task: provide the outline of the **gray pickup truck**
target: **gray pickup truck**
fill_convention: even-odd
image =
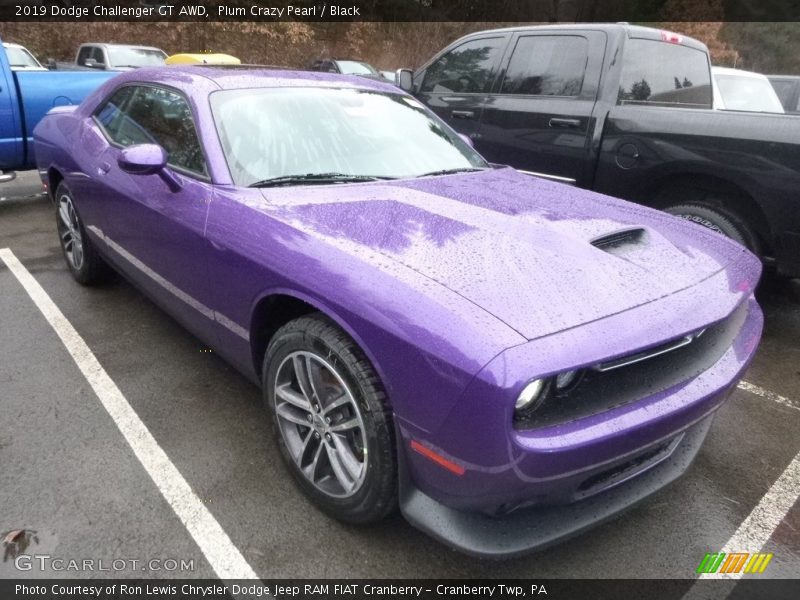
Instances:
[[[800,277],[800,119],[790,115],[713,110],[711,68],[707,47],[694,39],[670,32],[625,24],[580,24],[518,27],[473,33],[454,42],[409,77],[407,72],[397,80],[459,132],[472,138],[475,148],[492,162],[506,164],[536,175],[659,208],[719,231],[742,243],[786,275]]]
[[[167,55],[163,50],[154,47],[119,44],[101,43],[86,43],[81,45],[77,51],[75,63],[80,66],[101,70],[124,71],[141,67],[163,65]]]

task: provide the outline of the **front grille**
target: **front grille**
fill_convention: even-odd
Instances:
[[[514,426],[518,429],[531,429],[561,424],[596,414],[652,396],[696,377],[716,363],[730,347],[743,325],[747,315],[747,302],[743,302],[729,317],[707,328],[694,336],[690,343],[680,344],[668,351],[656,352],[684,339],[671,340],[640,352],[624,357],[618,357],[586,369],[583,377],[575,388],[551,394],[539,409],[523,420],[515,421]],[[652,356],[640,358],[649,352]],[[630,361],[631,357],[638,360]]]
[[[577,488],[577,498],[583,498],[606,489],[615,484],[628,479],[653,466],[670,455],[682,438],[682,434],[671,440],[662,443],[651,449],[645,451],[628,460],[602,472],[593,475],[584,480]]]

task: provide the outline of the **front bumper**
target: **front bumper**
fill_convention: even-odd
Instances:
[[[616,515],[680,476],[689,467],[707,431],[714,413],[734,389],[754,355],[762,330],[764,316],[751,294],[729,315],[740,314],[732,339],[724,340],[723,353],[700,373],[633,402],[573,420],[529,430],[512,429],[507,394],[502,387],[476,378],[447,422],[433,434],[422,431],[402,419],[397,421],[401,460],[401,508],[408,521],[434,537],[464,552],[487,557],[504,557],[538,549]],[[524,366],[531,344],[519,348],[517,357],[501,356],[504,367],[517,373],[516,362]],[[418,450],[420,444],[451,466],[448,470]],[[576,343],[568,343],[565,352],[582,347]]]
[[[713,420],[713,415],[709,415],[680,434],[669,455],[652,467],[623,484],[586,499],[564,506],[552,506],[522,509],[502,517],[491,517],[481,513],[460,511],[438,502],[415,486],[401,460],[400,495],[400,509],[410,523],[434,538],[455,549],[482,558],[508,558],[541,549],[575,535],[602,522],[609,520],[680,477],[689,467],[696,456]]]

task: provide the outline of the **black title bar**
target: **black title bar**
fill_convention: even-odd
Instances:
[[[73,22],[114,21],[145,22],[150,21],[315,22],[384,21],[419,22],[429,21],[452,22],[476,21],[485,22],[595,22],[722,21],[800,21],[800,0],[701,0],[678,2],[674,0],[331,0],[207,0],[123,0],[95,2],[91,0],[0,0],[0,21],[46,21]]]

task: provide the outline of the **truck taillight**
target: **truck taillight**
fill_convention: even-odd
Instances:
[[[666,31],[661,30],[661,40],[666,42],[678,44],[682,43],[682,36],[678,34]]]

